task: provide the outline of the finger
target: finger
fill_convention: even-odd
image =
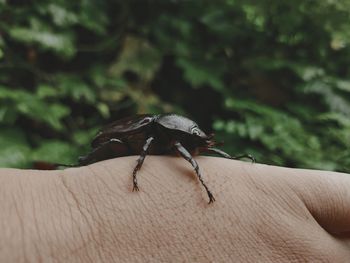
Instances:
[[[321,226],[329,232],[335,234],[346,233],[350,233],[350,175],[348,174],[332,172],[311,170],[291,169],[293,176],[291,176],[291,180],[293,188],[304,202],[309,211]]]

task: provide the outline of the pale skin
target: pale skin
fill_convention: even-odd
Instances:
[[[58,171],[44,171],[9,169],[0,169],[0,262],[192,262],[350,262],[350,175],[332,172],[284,168],[211,157],[196,157],[204,179],[217,201],[208,205],[206,192],[198,181],[190,165],[180,157],[148,156],[138,174],[140,192],[132,192],[132,173],[137,157],[131,156],[100,162],[89,166]]]

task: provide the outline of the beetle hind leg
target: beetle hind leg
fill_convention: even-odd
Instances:
[[[154,139],[154,137],[149,137],[146,141],[142,148],[141,154],[140,155],[137,161],[137,165],[135,167],[133,171],[133,191],[139,191],[139,189],[137,179],[137,173],[140,169],[142,165],[147,154],[149,148],[151,144]]]
[[[175,142],[174,146],[175,146],[177,150],[184,159],[191,163],[191,164],[194,168],[198,178],[201,183],[205,189],[209,198],[209,204],[214,202],[215,200],[214,196],[213,195],[203,180],[201,173],[199,169],[198,163],[195,161],[191,155],[187,150],[187,149],[182,146],[180,142]]]
[[[250,159],[252,163],[255,163],[256,161],[254,157],[252,155],[248,154],[244,154],[242,155],[237,156],[231,158],[233,159],[238,160],[245,158]]]
[[[226,158],[231,159],[239,160],[244,158],[248,158],[249,159],[254,163],[256,162],[254,157],[253,156],[249,154],[245,154],[237,156],[231,157],[233,156],[231,156],[225,152],[219,149],[211,147],[208,148],[204,150],[215,153],[220,155]]]

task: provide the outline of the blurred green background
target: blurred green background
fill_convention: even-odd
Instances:
[[[75,163],[78,156],[89,151],[89,142],[101,126],[113,120],[138,113],[154,113],[175,112],[193,118],[207,132],[214,131],[218,139],[226,142],[222,148],[231,154],[250,153],[260,162],[295,167],[316,168],[350,172],[350,45],[350,2],[346,0],[296,0],[292,1],[266,0],[165,1],[59,0],[14,1],[0,0],[0,167],[31,167],[32,161],[41,160],[64,163]]]

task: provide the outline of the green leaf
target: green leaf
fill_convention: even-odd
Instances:
[[[95,0],[82,0],[80,1],[79,10],[79,21],[81,25],[101,35],[105,33],[109,22],[109,18],[107,15],[107,11],[108,7],[105,7],[105,3],[103,1]]]
[[[177,65],[184,70],[184,77],[189,83],[195,87],[199,87],[202,85],[208,85],[218,90],[223,90],[224,86],[223,82],[221,78],[221,73],[222,72],[218,71],[218,67],[215,68],[214,64],[205,66],[205,64],[202,64],[182,58],[178,58],[176,62]]]
[[[90,144],[92,140],[96,135],[100,127],[93,127],[93,128],[86,130],[78,130],[74,132],[73,137],[74,142],[79,145],[88,148],[90,147]]]
[[[78,22],[78,18],[77,14],[74,13],[69,11],[65,6],[61,6],[56,3],[50,3],[47,7],[47,11],[49,12],[52,17],[54,23],[58,26],[71,26],[77,23]]]
[[[62,32],[56,32],[47,25],[40,21],[36,19],[32,18],[30,21],[30,27],[22,27],[18,26],[10,28],[9,33],[14,40],[28,44],[37,44],[41,48],[54,51],[55,52],[66,57],[72,57],[76,52],[74,44],[74,40],[73,35],[69,32],[60,33]]]
[[[38,148],[33,151],[30,157],[32,161],[45,161],[54,163],[58,163],[71,164],[75,163],[79,154],[76,148],[71,145],[70,143],[56,140],[44,140]]]
[[[58,89],[60,92],[60,94],[71,97],[74,100],[79,102],[84,100],[88,102],[89,103],[94,103],[96,100],[96,94],[94,90],[80,78],[79,77],[66,74],[67,75],[62,75],[58,76]]]
[[[55,129],[59,130],[63,129],[63,125],[61,121],[61,119],[69,115],[70,111],[70,110],[68,107],[61,104],[53,104],[48,107],[47,112],[43,114],[41,118],[44,120],[51,126]]]
[[[350,92],[350,81],[346,80],[338,79],[336,81],[336,87],[341,90],[343,91]]]
[[[151,44],[144,40],[133,36],[128,36],[125,41],[123,48],[119,57],[115,64],[111,66],[110,73],[114,76],[121,77],[126,71],[130,71],[136,73],[142,80],[149,81],[152,79],[159,68],[161,60],[160,53],[156,49],[151,46]]]
[[[107,104],[103,103],[98,103],[97,106],[96,106],[101,115],[105,118],[108,118],[110,115],[110,111]]]
[[[15,128],[10,128],[6,129],[2,128],[0,132],[0,167],[25,167],[29,165],[29,160],[28,156],[29,156],[30,149],[25,138],[25,134],[21,131]]]
[[[42,84],[37,87],[37,91],[36,93],[39,98],[44,99],[42,98],[54,97],[58,95],[58,90],[55,88],[51,86],[44,84]]]

